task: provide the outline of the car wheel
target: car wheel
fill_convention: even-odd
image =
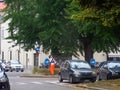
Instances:
[[[10,86],[8,82],[7,82],[4,89],[2,90],[10,90]]]
[[[111,74],[108,74],[107,76],[107,80],[111,79]]]
[[[90,81],[94,83],[96,80],[97,79],[91,79]]]
[[[10,68],[10,72],[13,72],[12,68],[11,70]]]
[[[21,70],[22,73],[24,70]]]
[[[63,80],[61,74],[59,74],[59,82],[63,82]]]
[[[74,83],[73,78],[71,75],[69,78],[69,81],[71,84]]]

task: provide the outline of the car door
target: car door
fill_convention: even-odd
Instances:
[[[65,79],[65,69],[64,71],[65,67],[65,62],[63,62],[60,68],[60,72],[63,79]]]
[[[65,78],[68,79],[69,79],[70,73],[70,66],[69,62],[66,62],[65,67]]]
[[[103,65],[100,70],[100,78],[105,80],[106,78],[107,80],[107,74],[108,72],[107,67],[108,69],[107,63]]]

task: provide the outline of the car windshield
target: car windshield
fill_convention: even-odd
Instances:
[[[71,68],[76,69],[85,69],[83,68],[87,69],[85,68],[90,69],[91,68],[88,63],[84,62],[72,62],[71,64]]]
[[[120,62],[111,62],[109,63],[108,64],[108,68],[120,68]]]
[[[20,64],[20,62],[16,60],[11,60],[11,64]]]

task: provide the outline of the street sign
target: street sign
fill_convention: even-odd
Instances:
[[[36,50],[38,53],[40,51],[40,47],[37,47]]]

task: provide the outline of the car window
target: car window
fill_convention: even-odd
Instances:
[[[115,68],[116,67],[120,68],[120,63],[114,62],[110,62],[109,64],[108,62],[108,67],[111,68]]]
[[[108,65],[106,64],[102,64],[104,65],[100,67],[107,68],[108,68]]]
[[[89,64],[85,62],[72,62],[71,64],[71,68],[76,69],[89,68],[91,68]]]
[[[63,66],[64,68],[68,68],[69,67],[68,62],[65,62]]]
[[[69,68],[70,66],[68,62],[67,63],[66,61],[65,68]]]
[[[65,63],[66,62],[62,63],[61,67],[64,68],[65,67]]]
[[[11,64],[20,64],[20,62],[16,60],[11,60]]]

